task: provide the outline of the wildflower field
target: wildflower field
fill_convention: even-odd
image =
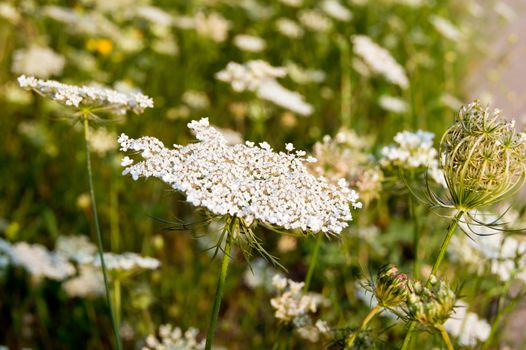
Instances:
[[[526,216],[522,186],[526,180],[526,138],[522,123],[466,88],[466,82],[490,50],[490,35],[513,16],[513,8],[500,1],[406,0],[191,0],[77,0],[65,1],[1,0],[0,15],[0,349],[137,349],[141,350],[248,349],[526,349],[526,331],[511,332],[512,325],[523,324],[526,292]]]

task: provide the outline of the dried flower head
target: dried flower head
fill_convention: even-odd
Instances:
[[[443,135],[440,146],[440,153],[442,157],[442,166],[449,191],[450,203],[441,202],[443,206],[453,207],[465,211],[478,208],[499,202],[515,194],[522,186],[526,179],[526,135],[516,131],[514,122],[507,122],[501,118],[501,113],[498,109],[492,110],[488,107],[483,106],[478,100],[462,107],[454,123]]]
[[[316,175],[322,175],[332,181],[337,182],[340,178],[344,178],[349,182],[351,186],[357,188],[361,198],[365,205],[379,196],[382,188],[383,174],[375,163],[373,158],[369,152],[373,144],[373,138],[366,136],[359,136],[352,130],[340,129],[334,137],[328,135],[324,136],[321,142],[317,142],[313,148],[313,156],[318,160],[308,165]]]
[[[449,319],[453,311],[456,299],[455,292],[443,281],[439,281],[433,274],[430,278],[430,284],[429,288],[422,285],[421,281],[411,281],[409,284],[410,292],[407,298],[407,307],[406,312],[409,318],[418,322],[426,326],[435,327],[441,326],[445,321]]]
[[[306,231],[338,234],[347,226],[347,222],[352,219],[350,206],[357,208],[361,207],[356,192],[348,188],[345,180],[341,180],[337,185],[330,184],[325,178],[312,176],[304,164],[309,160],[304,158],[305,152],[274,152],[268,143],[262,142],[257,146],[251,142],[229,146],[221,133],[209,125],[208,118],[187,124],[199,142],[185,146],[175,145],[174,149],[166,149],[162,142],[152,137],[144,137],[134,140],[123,134],[118,141],[125,152],[129,150],[141,153],[143,161],[136,163],[128,157],[123,158],[124,175],[129,174],[135,179],[152,176],[160,179],[187,196],[187,201],[195,206],[204,208],[216,216],[229,216],[238,218],[245,227],[257,222],[264,224],[281,227],[290,230],[298,229]]]
[[[80,106],[99,109],[113,112],[117,114],[125,114],[128,110],[137,113],[142,113],[144,109],[153,107],[153,100],[150,98],[140,93],[125,93],[101,87],[87,86],[77,86],[65,84],[52,80],[43,80],[23,75],[18,78],[19,85],[23,88],[34,91],[44,96],[68,106],[80,107]]]
[[[406,275],[400,272],[396,266],[390,264],[384,266],[378,271],[375,284],[375,296],[378,302],[381,306],[389,308],[398,306],[406,302],[407,296],[409,292],[408,289],[408,279]]]

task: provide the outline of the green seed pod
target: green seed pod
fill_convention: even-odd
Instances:
[[[408,294],[408,289],[407,285],[408,279],[406,275],[400,272],[396,266],[390,264],[382,267],[378,272],[375,285],[375,295],[378,303],[384,307],[395,307],[405,302]]]
[[[503,120],[498,109],[492,110],[488,107],[482,106],[478,100],[461,108],[459,114],[454,123],[443,135],[440,145],[440,152],[442,159],[442,165],[451,200],[451,205],[457,209],[467,211],[496,203],[515,194],[525,182],[526,168],[526,134],[516,132],[514,123]]]

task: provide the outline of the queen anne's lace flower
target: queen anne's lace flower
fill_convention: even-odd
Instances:
[[[458,337],[458,341],[459,345],[471,347],[475,347],[478,342],[484,342],[489,336],[491,329],[491,327],[485,319],[480,319],[476,313],[470,312],[467,311],[468,304],[458,300],[453,313],[449,319],[444,323],[444,327],[449,333],[455,337]]]
[[[399,86],[403,89],[407,88],[409,84],[408,79],[404,70],[389,53],[389,52],[374,42],[369,37],[362,35],[354,35],[352,39],[354,47],[353,49],[356,54],[362,58],[372,71],[385,77],[389,81]]]
[[[77,86],[65,84],[52,80],[43,80],[23,75],[18,78],[19,85],[23,88],[34,91],[51,99],[69,106],[79,107],[81,105],[93,107],[99,107],[110,110],[118,114],[125,114],[129,109],[135,113],[142,113],[144,109],[153,107],[153,100],[147,96],[140,93],[124,93],[102,87],[88,86]]]
[[[228,146],[223,136],[215,129],[209,126],[208,118],[188,123],[199,142],[185,146],[175,145],[174,149],[166,149],[162,142],[152,137],[144,137],[134,140],[123,134],[118,139],[122,151],[138,151],[145,160],[135,164],[128,156],[123,159],[124,175],[129,174],[136,180],[140,177],[156,177],[187,195],[187,201],[196,206],[205,208],[217,216],[231,215],[243,219],[248,226],[255,221],[288,229],[300,229],[304,231],[331,233],[339,234],[352,218],[349,205],[355,208],[361,207],[356,191],[349,189],[345,180],[341,180],[337,185],[330,184],[325,178],[312,176],[305,166],[304,152],[298,150],[294,153],[274,152],[268,143],[260,143],[259,147],[248,141],[244,144]]]
[[[184,332],[178,327],[174,327],[169,324],[159,326],[158,337],[150,334],[145,340],[145,346],[143,346],[142,350],[201,350],[205,348],[205,340],[199,341],[197,339],[199,331],[193,327]]]
[[[248,90],[249,91],[254,91],[258,90],[263,82],[280,77],[286,76],[287,72],[285,68],[281,67],[274,67],[262,60],[254,60],[241,64],[234,62],[229,62],[224,70],[221,71],[216,74],[216,78],[222,81],[230,83],[235,91],[240,92]]]
[[[52,280],[61,281],[71,276],[75,273],[75,268],[63,255],[50,251],[45,247],[39,244],[30,244],[26,242],[18,242],[11,245],[7,242],[0,239],[0,256],[4,255],[11,264],[24,268],[32,277],[36,281],[46,278]]]
[[[36,45],[32,45],[27,48],[16,50],[13,55],[12,71],[17,74],[24,74],[33,75],[42,78],[47,78],[51,76],[61,74],[65,65],[65,61],[64,57],[54,51],[50,48]]]
[[[396,145],[387,146],[382,149],[382,157],[380,161],[382,166],[398,166],[404,168],[411,168],[428,167],[436,163],[437,163],[437,151],[433,146],[433,142],[434,134],[426,131],[419,130],[414,133],[409,131],[405,131],[397,133],[394,139]]]
[[[277,82],[275,78],[283,77],[287,74],[287,70],[282,67],[274,67],[262,60],[255,60],[240,64],[231,61],[225,69],[216,74],[216,78],[222,81],[230,83],[233,89],[238,92],[247,91],[253,91],[262,99],[269,101],[277,105],[302,115],[311,115],[313,108],[311,105],[305,102],[303,96],[293,91],[288,90]]]
[[[128,252],[122,254],[104,253],[104,260],[106,268],[110,271],[123,272],[131,272],[144,269],[148,269],[152,270],[156,269],[160,266],[160,262],[156,259],[151,257],[144,257],[135,253]],[[98,255],[94,258],[93,265],[100,268],[100,256]]]
[[[273,285],[279,294],[269,302],[275,311],[275,316],[280,322],[293,325],[295,329],[301,337],[312,342],[317,342],[321,333],[326,333],[328,328],[324,321],[318,320],[313,323],[313,317],[320,306],[328,304],[328,301],[322,295],[315,293],[303,291],[304,283],[291,280],[278,274],[273,277]]]

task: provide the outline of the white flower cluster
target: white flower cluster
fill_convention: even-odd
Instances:
[[[56,251],[60,254],[73,261],[79,264],[84,264],[89,263],[93,261],[93,257],[97,252],[97,248],[94,244],[90,242],[87,236],[81,235],[72,235],[70,236],[59,236],[56,243]]]
[[[75,268],[64,256],[50,251],[42,245],[38,244],[29,244],[23,241],[12,244],[5,241],[0,238],[0,256],[4,256],[4,261],[7,265],[7,261],[12,265],[24,268],[32,277],[35,281],[39,281],[43,278],[59,281],[61,281],[71,276],[75,273]]]
[[[155,177],[160,179],[186,195],[187,201],[195,206],[202,207],[219,216],[229,215],[242,218],[248,226],[256,221],[289,229],[299,229],[306,231],[339,234],[352,218],[350,206],[357,208],[361,207],[357,192],[349,189],[345,180],[341,180],[337,185],[330,184],[326,178],[312,176],[304,165],[307,160],[302,158],[306,152],[300,151],[286,153],[273,151],[268,143],[262,142],[258,146],[248,141],[243,144],[229,146],[220,132],[210,126],[207,117],[187,124],[199,142],[185,146],[175,145],[173,150],[165,148],[162,142],[152,137],[132,139],[123,134],[118,138],[122,151],[130,151],[141,152],[143,161],[136,163],[128,157],[123,158],[122,164],[125,168],[123,175],[130,174],[135,181],[140,177]]]
[[[445,329],[452,335],[458,338],[458,343],[463,346],[474,347],[480,342],[484,342],[489,336],[491,328],[487,321],[484,319],[480,319],[477,314],[467,311],[468,305],[461,301],[455,305],[454,312],[448,320],[444,324]]]
[[[213,12],[209,14],[205,14],[201,12],[198,12],[193,20],[196,32],[200,35],[204,37],[209,38],[218,43],[225,41],[228,35],[228,31],[230,30],[231,26],[231,22],[226,19],[218,13]]]
[[[120,254],[108,253],[104,253],[104,259],[105,265],[108,271],[123,272],[132,272],[140,270],[152,270],[156,269],[160,266],[160,262],[156,259],[151,257],[144,257],[138,254],[130,252]],[[96,255],[94,258],[93,265],[97,267],[101,266],[100,256]]]
[[[382,189],[383,173],[377,165],[369,151],[372,147],[373,139],[367,136],[359,136],[352,130],[340,129],[334,137],[327,135],[324,136],[321,142],[317,142],[313,148],[313,155],[318,162],[312,163],[310,167],[315,174],[323,176],[334,182],[341,178],[345,178],[349,182],[352,187],[357,189],[363,202],[367,204],[373,199],[378,197]]]
[[[304,31],[297,22],[285,17],[277,19],[275,23],[276,29],[283,35],[287,37],[292,39],[296,39],[300,38],[304,35]]]
[[[250,52],[259,52],[265,49],[266,45],[265,40],[261,38],[256,36],[243,34],[239,34],[234,37],[233,42],[236,47],[243,51]]]
[[[313,322],[312,316],[317,312],[319,307],[328,304],[328,300],[321,295],[316,293],[306,292],[303,291],[304,283],[291,280],[277,274],[272,278],[272,283],[278,294],[275,298],[272,298],[270,302],[275,312],[275,317],[281,322],[288,324],[292,324],[299,335],[303,338],[313,342],[317,342],[319,338],[320,334],[328,332],[328,328],[324,321],[320,320]]]
[[[378,100],[379,105],[385,110],[393,113],[402,114],[407,112],[408,110],[408,106],[407,102],[402,99],[398,97],[390,96],[386,95],[382,95]]]
[[[384,147],[381,152],[382,156],[380,163],[383,167],[396,166],[396,167],[409,168],[430,167],[437,163],[437,151],[433,146],[433,140],[435,135],[433,133],[420,130],[416,132],[404,131],[398,132],[394,138],[396,145],[392,145]]]
[[[322,10],[327,14],[336,20],[346,22],[352,20],[352,12],[348,8],[344,6],[337,0],[324,0],[321,5]]]
[[[271,102],[277,105],[304,116],[312,115],[313,107],[309,104],[305,102],[303,96],[296,92],[287,89],[274,80],[269,80],[261,85],[258,91],[258,96],[263,99]]]
[[[452,41],[460,41],[462,34],[458,28],[452,23],[448,20],[444,18],[439,16],[434,15],[430,17],[429,21],[442,36]]]
[[[38,93],[51,99],[69,106],[79,107],[81,105],[88,105],[94,107],[102,107],[112,111],[118,114],[125,114],[129,109],[135,113],[142,113],[144,109],[153,107],[153,100],[150,98],[140,93],[124,93],[102,87],[82,86],[82,87],[64,84],[56,81],[36,79],[35,77],[29,77],[22,75],[17,79],[21,87],[29,90],[33,90]]]
[[[380,165],[385,168],[392,167],[413,170],[425,168],[430,178],[443,187],[447,187],[443,172],[439,167],[439,163],[437,158],[438,152],[433,146],[433,139],[435,135],[433,133],[420,130],[416,132],[404,131],[396,134],[394,140],[396,144],[384,147],[381,152]]]
[[[104,291],[104,285],[103,276],[100,269],[96,268],[91,265],[80,265],[78,275],[64,282],[62,286],[69,297],[73,298],[77,297],[82,298],[90,298],[103,295]]]
[[[116,136],[115,132],[111,132],[103,127],[98,127],[98,128],[90,130],[89,138],[89,142],[91,150],[101,156],[107,155],[106,154],[117,149]]]
[[[374,42],[368,37],[364,35],[354,35],[352,38],[354,53],[363,59],[372,71],[383,76],[392,83],[397,85],[403,89],[405,89],[409,86],[409,82],[403,67],[398,64],[395,59],[391,56],[389,52]]]
[[[315,9],[304,9],[299,12],[298,17],[299,22],[307,29],[314,32],[324,32],[329,30],[332,26],[332,22],[324,13],[319,10]]]
[[[494,228],[476,223],[467,219],[467,221],[459,223],[460,227],[469,234],[469,238],[464,235],[457,235],[453,236],[448,247],[448,252],[451,259],[466,264],[474,273],[483,274],[488,263],[490,271],[494,274],[502,281],[507,281],[511,278],[515,278],[526,282],[526,241],[511,236],[507,236],[501,232]],[[478,221],[488,223],[499,224],[498,217],[491,213],[477,212],[472,213]]]
[[[257,91],[264,82],[280,77],[286,76],[287,72],[285,68],[281,67],[274,67],[262,60],[254,60],[242,64],[231,62],[228,63],[226,68],[216,74],[216,78],[224,82],[230,83],[232,87],[236,92],[249,91]]]
[[[205,348],[205,340],[200,341],[196,340],[199,332],[196,328],[190,328],[184,332],[178,327],[173,327],[170,323],[159,327],[158,332],[159,336],[151,335],[147,336],[145,340],[145,344],[142,348],[142,350],[201,350]]]
[[[56,243],[55,251],[51,251],[39,244],[29,244],[25,242],[19,242],[12,244],[0,238],[0,268],[9,265],[19,266],[27,270],[35,281],[45,278],[63,282],[63,288],[70,297],[86,297],[100,295],[104,292],[104,287],[99,256],[96,246],[90,242],[86,236],[76,235],[72,236],[60,236]],[[156,259],[149,257],[143,257],[134,253],[125,253],[118,255],[111,253],[103,253],[107,269],[111,272],[111,278],[122,278],[126,275],[145,269],[157,269],[161,263]]]
[[[287,70],[282,67],[273,67],[266,62],[261,60],[254,60],[244,64],[240,64],[233,62],[228,63],[227,67],[216,74],[216,78],[220,80],[231,84],[232,88],[238,92],[247,91],[253,91],[262,99],[269,101],[277,105],[302,115],[310,115],[314,108],[309,104],[305,102],[303,96],[287,89],[278,83],[274,78],[283,77],[287,74]]]
[[[322,70],[308,69],[301,67],[297,64],[293,62],[287,62],[286,67],[288,74],[293,81],[299,84],[320,83],[324,81],[326,77],[326,74]]]
[[[16,50],[13,55],[12,72],[16,74],[25,74],[45,79],[51,76],[61,74],[65,65],[65,58],[51,49],[50,48],[36,45],[32,45],[27,48]]]

